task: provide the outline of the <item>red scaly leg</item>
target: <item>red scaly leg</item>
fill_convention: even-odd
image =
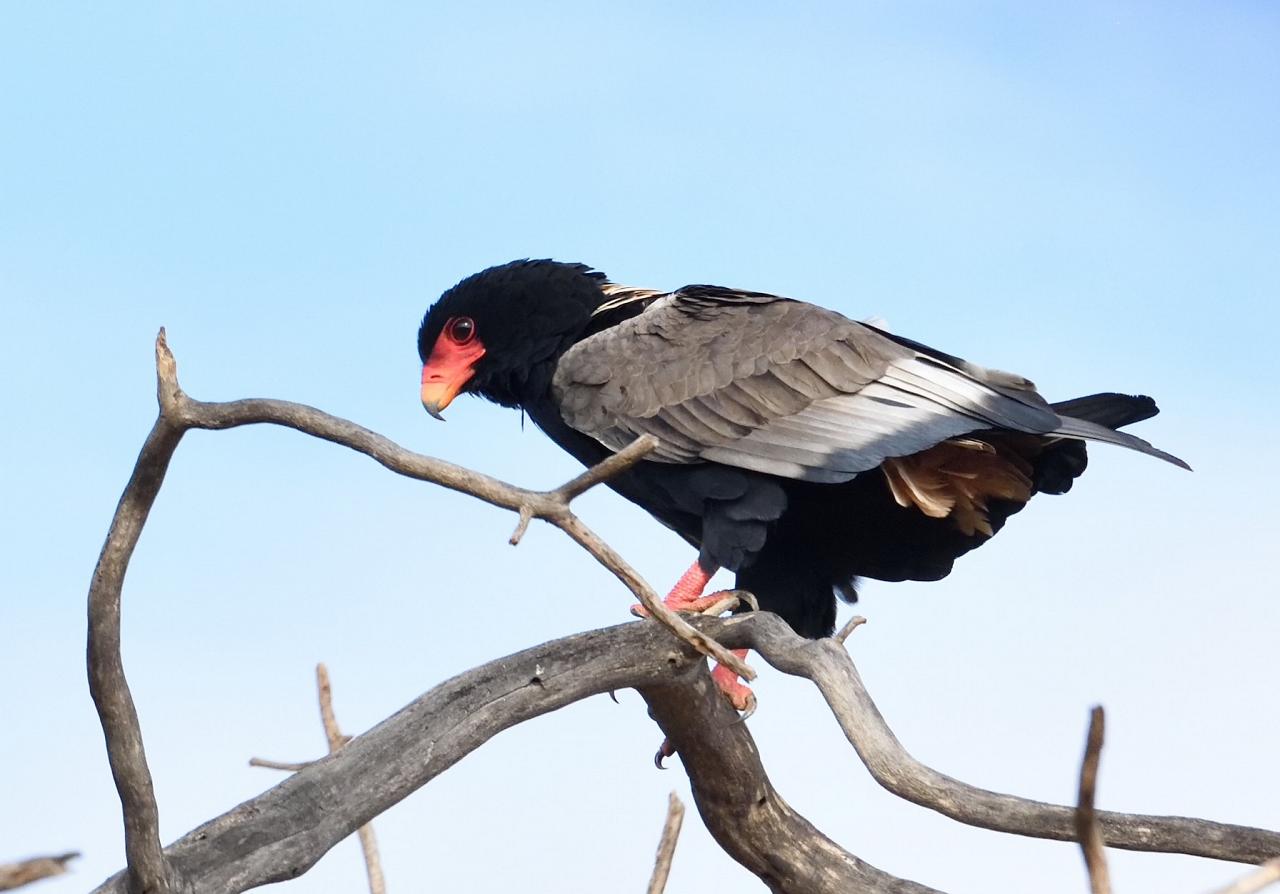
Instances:
[[[717,664],[712,673],[712,677],[720,690],[729,700],[736,710],[749,714],[755,711],[756,701],[753,691],[745,684],[740,682],[737,674],[723,665]],[[748,649],[734,649],[733,654],[740,659],[745,659]]]
[[[713,606],[722,600],[724,590],[702,597],[703,591],[712,577],[718,569],[704,570],[699,562],[695,561],[691,567],[684,573],[673,588],[663,599],[663,604],[675,612],[699,613]],[[631,608],[632,614],[642,617],[648,617],[648,612],[641,604]]]
[[[699,562],[695,561],[683,575],[664,599],[664,604],[675,612],[699,613],[715,605],[724,598],[722,590],[703,597],[702,593],[717,569],[704,570]],[[754,710],[755,698],[750,688],[743,684],[734,672],[717,663],[711,676],[736,710],[749,712]],[[649,613],[641,606],[634,606],[631,612],[643,617]],[[748,649],[733,650],[736,657],[745,658]]]
[[[714,574],[719,569],[704,570],[699,562],[695,561],[682,576],[664,599],[664,604],[674,611],[693,613],[700,612],[713,605],[721,599],[717,594],[701,595]]]

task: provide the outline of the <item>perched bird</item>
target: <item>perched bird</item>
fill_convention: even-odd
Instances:
[[[586,265],[522,259],[472,275],[445,292],[426,314],[418,333],[423,405],[434,417],[463,391],[524,411],[556,443],[586,465],[595,464],[646,432],[658,438],[656,451],[607,483],[699,549],[697,560],[666,598],[674,609],[698,609],[707,580],[721,567],[737,572],[737,586],[754,594],[761,609],[777,613],[802,635],[816,639],[833,632],[837,594],[852,602],[858,577],[891,581],[940,579],[949,573],[956,558],[990,539],[1036,493],[1064,494],[1086,467],[1085,440],[1118,444],[1187,468],[1184,462],[1119,429],[1157,414],[1152,398],[1106,392],[1050,405],[1026,378],[982,367],[821,307],[773,295],[700,284],[666,292],[618,285]],[[721,667],[716,681],[740,710],[754,703],[749,690]]]

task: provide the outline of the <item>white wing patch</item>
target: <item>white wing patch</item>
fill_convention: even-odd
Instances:
[[[702,458],[776,475],[824,483],[842,482],[881,464],[887,458],[905,456],[923,451],[946,439],[1001,424],[1004,414],[1001,405],[1010,399],[967,376],[934,361],[916,357],[895,361],[876,382],[869,383],[857,392],[819,399],[800,412],[772,420],[731,443],[702,450]],[[1047,413],[1042,430],[1053,429],[1058,419]]]

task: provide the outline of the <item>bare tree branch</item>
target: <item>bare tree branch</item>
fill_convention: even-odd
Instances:
[[[252,757],[248,761],[248,766],[291,772],[297,772],[315,763],[315,761],[291,762],[282,762]]]
[[[88,599],[88,633],[87,656],[89,688],[103,727],[109,762],[122,805],[126,857],[132,879],[131,890],[153,894],[168,894],[171,888],[158,834],[159,821],[152,778],[147,764],[136,710],[124,672],[120,649],[121,591],[127,566],[184,429],[165,410],[173,406],[176,389],[172,359],[163,343],[163,331],[156,345],[160,415],[147,438],[116,511],[91,581]]]
[[[845,643],[854,630],[867,623],[867,618],[856,615],[851,617],[839,631],[834,634],[834,639],[842,644]]]
[[[647,435],[554,491],[530,491],[448,462],[408,451],[381,435],[311,407],[286,401],[251,399],[220,403],[201,402],[189,398],[178,385],[175,363],[162,329],[157,339],[158,374],[160,378],[161,418],[168,416],[182,429],[194,428],[216,430],[263,423],[284,426],[363,453],[397,474],[446,487],[531,518],[540,518],[564,531],[621,581],[635,595],[658,622],[699,651],[725,665],[747,680],[755,679],[755,671],[729,651],[702,634],[664,604],[652,587],[614,550],[605,543],[569,509],[569,499],[638,462],[657,446],[657,440]]]
[[[440,684],[368,732],[353,739],[337,753],[317,761],[258,796],[189,833],[166,849],[168,858],[189,894],[241,891],[298,876],[339,841],[422,786],[502,730],[591,695],[673,677],[702,665],[693,651],[655,624],[636,622],[538,646],[483,665]],[[104,884],[99,891],[128,892],[127,879],[122,873]]]
[[[683,820],[685,809],[683,804],[674,792],[669,794],[668,809],[655,860],[655,865],[646,894],[663,894],[670,872],[676,845]]]
[[[269,790],[187,834],[164,850],[183,894],[229,894],[296,877],[357,828],[424,785],[502,730],[593,695],[624,688],[639,688],[665,731],[672,736],[693,776],[699,808],[713,834],[760,845],[753,871],[779,847],[770,835],[801,843],[800,880],[827,877],[827,886],[776,888],[789,891],[857,890],[873,894],[926,894],[932,890],[896,879],[847,854],[786,805],[769,784],[750,734],[718,691],[697,652],[656,625],[639,621],[556,640],[483,665],[442,683],[333,754],[297,772]],[[733,632],[737,646],[749,646],[755,625],[784,624],[777,616],[760,614],[739,627],[711,617],[695,621],[711,635]],[[96,890],[124,894],[129,890],[123,872]]]
[[[715,638],[729,647],[751,646],[775,669],[812,680],[819,688],[850,743],[880,785],[903,798],[969,825],[1018,835],[1064,841],[1076,841],[1073,808],[996,793],[962,782],[920,763],[898,741],[871,698],[846,650],[835,639],[805,640],[774,616],[766,614],[725,619]],[[1255,864],[1280,854],[1280,833],[1190,818],[1146,815],[1101,811],[1096,814],[1105,845],[1124,849],[1183,854]],[[735,626],[752,624],[750,636],[737,635]]]
[[[326,735],[328,753],[332,755],[350,741],[350,737],[343,734],[338,724],[332,704],[332,687],[327,668],[322,662],[316,665],[317,691],[322,724]],[[363,855],[371,894],[385,894],[385,882],[373,828],[371,822],[360,826],[357,832]],[[296,763],[277,762],[251,758],[249,762],[250,766],[297,772],[315,763],[315,761]]]
[[[1280,880],[1280,857],[1268,861],[1259,867],[1256,871],[1245,876],[1225,888],[1218,890],[1213,894],[1253,894]]]
[[[343,748],[178,840],[165,851],[186,893],[236,892],[297,876],[358,827],[424,785],[500,731],[592,695],[625,688],[639,689],[688,770],[701,816],[720,844],[781,891],[859,891],[921,894],[929,889],[882,874],[836,846],[787,805],[770,786],[749,731],[715,688],[696,652],[652,623],[634,622],[555,640],[480,666],[442,683]],[[898,787],[915,793],[921,802],[943,812],[985,818],[988,827],[1038,837],[1073,840],[1072,809],[987,792],[942,776],[905,755],[868,698],[863,710],[875,719],[840,721],[868,740],[858,752],[882,774],[899,774]],[[1100,812],[1103,837],[1113,846],[1255,863],[1280,854],[1280,833],[1178,817],[1141,816]],[[832,640],[805,641],[773,614],[761,613],[727,619],[697,618],[694,623],[731,648],[753,648],[778,669],[812,679],[824,693],[850,684],[847,672],[857,676],[846,652]],[[817,887],[777,887],[781,866],[796,869],[789,879],[814,880]],[[119,874],[97,890],[126,894],[126,878]],[[971,798],[976,804],[969,813],[954,806]]]
[[[1075,814],[1077,836],[1082,849],[1092,894],[1112,894],[1104,846],[1099,830],[1094,807],[1097,777],[1101,750],[1104,740],[1105,715],[1102,706],[1092,708],[1085,753],[1080,771],[1077,809]]]
[[[773,788],[748,729],[705,672],[677,681],[640,686],[640,693],[686,769],[702,821],[720,846],[734,859],[757,876],[776,894],[938,894],[934,889],[890,875],[846,851],[797,813]],[[766,619],[783,624],[775,615],[754,615],[747,619],[752,625]]]
[[[31,858],[13,863],[0,864],[0,891],[13,890],[43,879],[63,874],[68,872],[67,863],[81,855],[77,852],[68,852],[63,854]]]
[[[332,688],[330,679],[326,666],[320,662],[316,668],[317,686],[320,711],[330,754],[334,754],[347,744],[350,738],[342,733],[336,719],[332,703]],[[360,826],[357,832],[366,867],[370,894],[385,894],[385,882],[373,827],[371,822]]]
[[[137,715],[120,656],[121,591],[127,566],[181,437],[189,428],[222,429],[257,423],[279,424],[362,452],[393,471],[475,496],[489,503],[519,512],[522,518],[543,518],[563,530],[620,579],[667,630],[751,680],[755,671],[667,608],[641,576],[570,511],[567,500],[642,458],[656,443],[650,438],[605,461],[606,470],[589,470],[553,492],[529,491],[440,460],[412,453],[374,432],[304,405],[272,400],[245,400],[228,403],[207,403],[191,400],[178,385],[176,365],[162,328],[155,342],[159,415],[144,445],[118,506],[93,575],[89,592],[87,660],[90,690],[103,728],[110,766],[122,804],[126,854],[135,892],[166,894],[173,890],[160,845],[158,811]]]

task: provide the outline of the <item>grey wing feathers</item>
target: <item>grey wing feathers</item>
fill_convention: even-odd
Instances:
[[[646,431],[660,439],[653,460],[682,463],[709,460],[784,477],[822,482],[842,482],[891,458],[919,452],[951,437],[993,427],[1040,434],[1060,433],[1064,436],[1105,440],[1153,453],[1146,443],[1079,420],[1061,419],[1025,379],[938,354],[930,354],[826,309],[773,296],[698,286],[660,298],[639,315],[577,343],[560,359],[552,385],[565,422],[616,451]]]

